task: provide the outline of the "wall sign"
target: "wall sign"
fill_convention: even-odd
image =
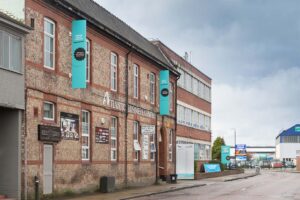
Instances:
[[[220,165],[218,164],[204,164],[205,173],[210,173],[221,172]]]
[[[61,139],[61,134],[60,127],[50,126],[38,125],[38,139],[39,141],[52,142],[59,142]]]
[[[68,113],[62,112],[60,113],[61,121],[61,134],[63,139],[70,140],[79,140],[79,115],[72,114]]]
[[[163,70],[161,71],[160,72],[160,115],[169,115],[169,70]]]
[[[86,20],[76,20],[72,21],[72,87],[73,89],[78,88],[86,88],[86,36]]]
[[[143,134],[142,137],[142,158],[143,160],[147,160],[149,157],[149,135],[147,134]]]
[[[108,128],[104,128],[96,127],[95,132],[95,139],[96,143],[105,144],[109,144],[109,130]]]

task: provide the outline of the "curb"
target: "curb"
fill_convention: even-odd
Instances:
[[[245,179],[259,175],[260,174],[250,174],[252,175],[248,175],[246,176],[240,177],[229,179],[225,179],[224,182],[234,181],[237,180],[241,179]]]
[[[172,189],[165,190],[163,191],[155,192],[144,194],[133,196],[119,199],[122,200],[126,200],[138,198],[143,197],[154,195],[166,193],[182,190],[192,188],[204,186],[208,185],[206,184],[195,184],[197,185],[185,186],[181,187]]]

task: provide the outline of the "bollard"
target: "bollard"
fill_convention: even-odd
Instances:
[[[36,176],[34,177],[35,191],[35,200],[39,200],[39,180],[38,176]]]
[[[258,166],[255,167],[256,174],[260,174],[260,167]]]

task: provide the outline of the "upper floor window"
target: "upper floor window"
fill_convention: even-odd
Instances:
[[[150,102],[151,104],[155,104],[155,82],[156,80],[155,75],[154,73],[150,73]]]
[[[44,102],[43,107],[43,119],[47,120],[51,120],[54,121],[54,116],[55,118],[54,111],[55,113],[54,103],[50,102]]]
[[[83,110],[82,113],[82,160],[89,160],[90,158],[90,112],[88,111]]]
[[[0,67],[3,68],[13,71],[18,72],[22,72],[22,42],[21,38],[16,36],[0,30]]]
[[[55,23],[49,19],[45,18],[44,19],[44,66],[47,68],[52,69],[56,68],[54,67],[55,55]]]
[[[138,65],[134,64],[133,69],[134,67],[134,98],[138,98],[139,94],[139,69]]]
[[[117,61],[118,63],[117,59],[117,55],[115,53],[111,53],[111,90],[116,91],[117,91]]]
[[[136,162],[139,158],[139,152],[141,149],[140,150],[139,139],[139,123],[138,121],[134,121],[133,124],[133,135],[134,151],[134,160],[136,160]]]
[[[86,49],[86,82],[90,82],[90,61],[91,63],[90,56],[90,40],[88,39],[86,39],[87,48]]]
[[[173,111],[174,105],[174,88],[173,83],[170,82],[169,87],[169,100],[170,106],[169,110],[172,111]]]
[[[182,69],[178,69],[178,72],[181,74],[179,80],[178,81],[178,85],[182,87],[184,87],[184,71]]]

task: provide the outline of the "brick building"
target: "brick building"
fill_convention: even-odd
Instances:
[[[181,57],[160,41],[152,41],[163,53],[172,64],[176,66],[181,75],[177,85],[177,123],[176,140],[177,144],[194,144],[194,160],[198,160],[199,162],[206,161],[211,159],[211,82],[212,80],[189,62],[188,63],[187,58]]]
[[[175,167],[175,101],[176,81],[179,74],[162,54],[158,48],[122,21],[91,0],[25,0],[25,23],[34,29],[26,37],[25,79],[26,85],[26,123],[23,160],[23,194],[29,197],[33,194],[34,184],[33,180],[36,175],[40,180],[40,188],[43,194],[60,193],[71,190],[77,192],[90,191],[99,188],[99,180],[101,176],[115,176],[117,187],[151,184],[155,182],[157,177],[174,173]],[[73,19],[87,19],[87,64],[86,89],[71,89],[71,24]],[[170,116],[159,116],[159,71],[170,70],[170,82],[173,87],[170,93]]]

